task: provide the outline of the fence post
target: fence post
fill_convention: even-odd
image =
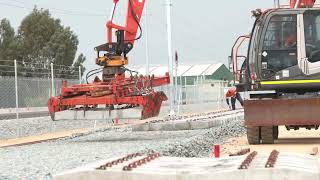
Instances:
[[[218,85],[218,110],[222,109],[221,108],[220,104],[221,102],[221,86],[220,81],[221,80],[217,81]]]
[[[81,70],[81,66],[79,66],[79,84],[81,84],[82,80],[81,74],[82,74]]]
[[[184,80],[185,94],[185,101],[186,103],[184,104],[189,104],[189,102],[187,100],[188,96],[187,83],[187,78],[185,75]]]
[[[181,84],[179,91],[178,104],[178,115],[180,115],[180,106],[182,106],[182,86]]]
[[[14,60],[15,76],[15,89],[16,105],[16,119],[19,119],[19,109],[18,111],[19,107],[18,90],[18,85],[17,70],[17,62],[18,61]]]
[[[179,82],[180,86],[180,92],[179,96],[180,100],[179,102],[180,104],[178,105],[182,105],[182,90],[183,84],[182,80],[182,76],[181,74],[179,78],[180,80],[180,84]]]
[[[52,90],[51,91],[51,95],[52,97],[55,96],[55,92],[54,81],[54,74],[53,63],[51,63],[51,86]]]
[[[197,95],[196,94],[196,87],[197,87],[196,83],[196,79],[194,79],[193,92],[194,93],[193,98],[193,104],[197,103],[196,102]]]

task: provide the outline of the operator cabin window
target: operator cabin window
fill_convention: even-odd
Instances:
[[[304,23],[305,37],[306,55],[308,59],[308,61],[312,63],[320,61],[320,12],[308,11],[304,14]]]
[[[271,77],[273,75],[277,72],[288,68],[297,65],[297,15],[274,15],[270,20],[265,34],[261,56],[262,57],[261,62],[262,69],[265,73],[264,74]]]

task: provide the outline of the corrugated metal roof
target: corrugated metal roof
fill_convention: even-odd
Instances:
[[[217,63],[219,64],[213,64],[201,75],[211,75],[215,73],[222,65],[223,67],[223,64],[221,63]]]
[[[126,68],[129,69],[129,70],[139,72],[139,76],[140,74],[142,75],[146,75],[146,67],[140,66],[134,66]],[[149,67],[149,71],[150,73],[158,67]],[[126,72],[126,76],[130,76],[130,74],[127,70]]]
[[[151,71],[150,70],[150,74],[153,74],[155,76],[165,76],[165,73],[168,72],[168,66],[159,66],[155,68]]]
[[[216,64],[209,64],[189,65],[179,65],[178,68],[177,72],[178,76],[194,76],[207,75],[211,75],[215,73],[223,64],[222,63],[218,63]],[[150,66],[150,74],[154,74],[156,76],[161,76],[165,75],[166,72],[168,72],[168,66],[163,66],[159,65],[157,66]],[[144,66],[132,66],[127,69],[133,70],[139,72],[139,74],[146,75],[146,67]],[[129,75],[128,72],[127,75]],[[175,68],[174,71],[175,73]]]
[[[215,64],[210,64],[190,65],[182,65],[178,66],[178,73],[177,71],[178,76],[190,77],[191,76],[211,75],[215,73],[223,64],[222,63],[219,63]],[[154,66],[154,65],[149,67],[150,69],[150,75],[154,74],[156,76],[164,76],[167,71],[168,73],[168,66],[164,66],[158,65]],[[135,71],[139,73],[139,75],[146,75],[146,67],[142,65],[138,65],[140,66],[132,66],[126,67],[129,69],[133,71]],[[98,73],[97,75],[101,80],[102,78],[102,73]],[[89,82],[93,81],[93,80],[95,76],[91,76],[93,77],[89,78]],[[130,73],[127,71],[125,76],[129,77]]]
[[[178,76],[188,77],[193,76],[201,76],[206,75],[206,76],[214,74],[223,64],[222,63],[219,63],[215,64],[210,64],[190,65],[180,65],[178,68],[178,73],[177,71]],[[154,74],[155,76],[160,77],[166,75],[164,74],[168,72],[168,66],[154,65],[149,67],[150,69],[150,75]],[[126,68],[136,72],[140,73],[137,75],[146,75],[146,68],[143,64],[138,66],[130,66]],[[87,79],[89,80],[87,81],[92,82],[95,77],[98,76],[101,80],[102,78],[102,73],[99,73]],[[128,77],[130,76],[130,72],[126,71],[126,76]],[[175,69],[174,72],[175,74]],[[135,74],[134,72],[133,75]]]
[[[185,72],[186,72],[192,68],[194,66],[192,65],[180,65],[182,66],[178,66],[177,76],[178,75],[179,76],[183,76]]]
[[[211,64],[205,64],[201,65],[195,65],[183,74],[183,76],[196,76],[203,75],[203,72],[207,69],[208,69],[209,66],[211,66]]]

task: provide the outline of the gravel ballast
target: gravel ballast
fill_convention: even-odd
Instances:
[[[56,132],[71,130],[76,129],[89,128],[93,128],[96,122],[96,126],[106,126],[111,123],[111,120],[100,120],[96,121],[90,120],[67,120],[53,121],[48,117],[43,117],[39,118],[34,118],[15,120],[0,120],[0,139],[9,139],[21,137],[37,135]]]
[[[130,153],[139,152],[147,153],[153,151],[159,152],[163,155],[167,156],[190,157],[208,157],[211,153],[211,149],[214,144],[219,144],[230,138],[242,136],[245,132],[242,119],[234,119],[219,127],[204,130],[159,132],[161,131],[145,132],[133,132],[130,128],[114,130],[109,130],[101,131],[82,136],[56,141],[26,146],[6,148],[0,149],[0,179],[51,179],[51,175],[55,174],[96,161],[125,155]]]
[[[108,111],[86,111],[85,116],[83,111],[74,112],[72,111],[67,111],[56,113],[56,120],[58,121],[53,121],[48,117],[31,118],[25,119],[0,120],[0,140],[7,139],[29,136],[62,131],[77,129],[99,127],[106,126],[110,125],[115,117],[120,117],[124,120],[128,119],[135,120],[139,120],[141,113],[141,109],[138,108],[134,109],[129,109],[121,111],[112,111],[110,115]],[[215,104],[207,103],[205,104],[193,104],[181,106],[181,114],[188,113],[196,113],[210,111],[216,108],[212,107],[219,107]],[[164,117],[168,114],[169,111],[167,106],[162,106],[159,118]]]

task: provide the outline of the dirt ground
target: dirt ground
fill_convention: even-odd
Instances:
[[[275,144],[269,145],[249,145],[247,141],[247,136],[241,136],[243,137],[229,139],[226,143],[222,145],[221,150],[223,155],[228,155],[236,152],[242,149],[248,148],[252,151],[265,152],[270,152],[275,149],[281,152],[290,152],[306,154],[311,154],[314,148],[320,148],[320,130],[311,130],[301,129],[296,131],[292,130],[288,132],[285,127],[279,127],[279,139],[275,141]]]

